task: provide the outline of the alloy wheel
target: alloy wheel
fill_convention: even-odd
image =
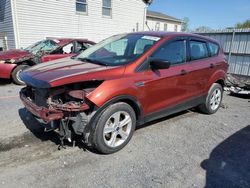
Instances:
[[[106,122],[103,131],[103,137],[105,142],[107,146],[112,147],[117,147],[124,143],[128,138],[131,132],[132,125],[132,121],[131,117],[127,112],[123,111],[118,111],[111,115]]]

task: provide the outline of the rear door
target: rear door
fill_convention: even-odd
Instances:
[[[189,83],[190,81],[189,88],[189,92],[190,96],[195,96],[193,97],[200,96],[206,94],[207,82],[208,84],[209,79],[213,73],[214,71],[214,64],[211,60],[210,55],[211,57],[208,47],[207,41],[197,38],[190,38],[188,42],[188,63],[190,67],[189,75]]]

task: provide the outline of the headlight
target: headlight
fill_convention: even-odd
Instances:
[[[2,64],[6,62],[4,60],[0,60],[0,64]]]

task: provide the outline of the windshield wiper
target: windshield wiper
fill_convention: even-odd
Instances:
[[[81,61],[85,61],[95,64],[106,66],[108,66],[108,64],[104,62],[99,61],[95,59],[87,58],[76,58]]]

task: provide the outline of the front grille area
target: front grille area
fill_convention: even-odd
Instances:
[[[35,89],[34,95],[35,93],[34,98],[35,104],[39,106],[48,107],[47,103],[48,93],[47,89]]]
[[[41,106],[45,107],[49,106],[47,104],[48,93],[48,90],[46,89],[41,89],[37,88],[27,87],[26,90],[26,96],[32,100],[35,104],[41,107]]]

